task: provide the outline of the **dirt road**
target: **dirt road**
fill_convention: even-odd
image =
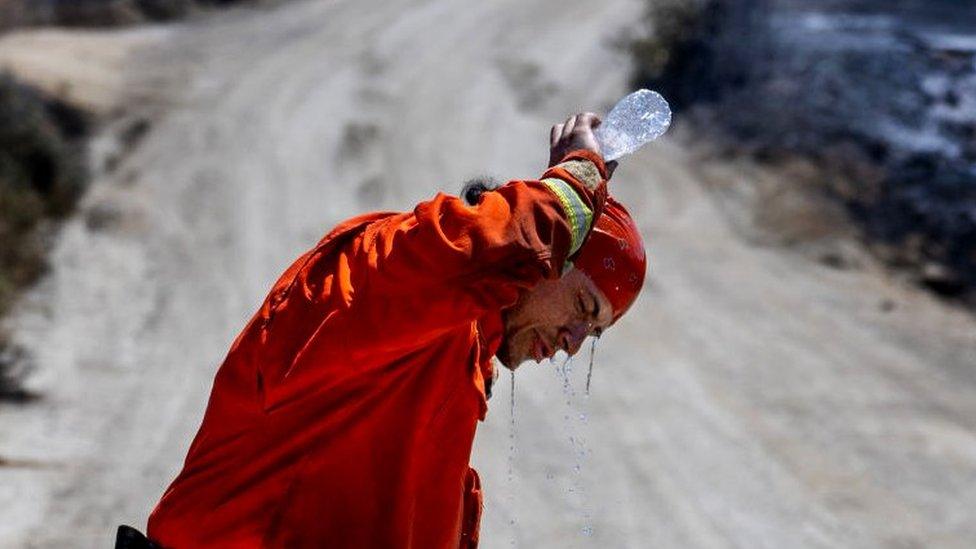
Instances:
[[[52,275],[26,298],[9,324],[37,358],[38,374],[31,384],[46,396],[37,405],[0,408],[0,547],[107,547],[119,522],[144,526],[145,517],[179,466],[202,414],[215,367],[280,270],[337,221],[368,208],[407,208],[438,190],[454,191],[469,176],[534,177],[544,167],[548,126],[575,109],[603,109],[626,90],[627,60],[608,46],[641,10],[637,1],[575,2],[389,1],[296,2],[268,12],[231,12],[207,21],[147,30],[152,36],[108,35],[134,48],[124,61],[130,113],[150,115],[152,128],[120,165],[102,175],[84,203],[85,211],[67,225],[54,250]],[[510,424],[508,379],[500,378],[488,420],[480,427],[473,462],[482,473],[488,496],[483,529],[484,547],[967,547],[976,536],[976,321],[890,279],[867,262],[862,269],[832,270],[791,252],[744,240],[686,152],[668,140],[625,162],[615,176],[614,190],[633,206],[650,245],[650,285],[635,310],[598,344],[591,397],[582,395],[587,357],[578,357],[565,380],[554,365],[527,366],[518,372],[514,431]]]

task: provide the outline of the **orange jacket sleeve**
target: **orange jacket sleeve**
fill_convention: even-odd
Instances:
[[[359,254],[364,274],[352,302],[362,298],[360,309],[378,329],[397,331],[397,335],[379,335],[390,343],[394,340],[420,344],[455,326],[516,302],[519,292],[546,278],[559,278],[568,259],[579,249],[603,206],[606,194],[605,167],[598,155],[577,150],[544,174],[541,180],[512,181],[484,195],[480,204],[471,207],[458,198],[442,194],[417,206],[413,212],[394,216],[367,228]]]

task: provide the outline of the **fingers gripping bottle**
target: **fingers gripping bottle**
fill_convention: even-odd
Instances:
[[[631,153],[665,133],[671,123],[671,110],[666,100],[659,93],[646,89],[642,89],[628,95],[618,102],[595,131],[605,161],[611,161]]]

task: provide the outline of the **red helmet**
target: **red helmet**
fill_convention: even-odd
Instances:
[[[575,267],[585,273],[605,295],[612,305],[614,322],[627,311],[636,299],[643,285],[647,261],[642,238],[638,229],[629,213],[622,204],[608,196],[603,211],[574,262]]]

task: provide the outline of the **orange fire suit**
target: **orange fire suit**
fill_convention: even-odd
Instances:
[[[405,213],[371,213],[341,223],[287,269],[233,345],[217,373],[206,413],[181,470],[149,518],[148,537],[165,547],[400,548],[433,549],[477,546],[481,506],[480,481],[468,464],[476,426],[487,414],[486,385],[502,335],[502,309],[515,303],[519,293],[545,278],[559,277],[565,263],[581,245],[606,198],[605,167],[598,155],[576,150],[537,181],[514,181],[486,194],[476,207],[443,193]]]

